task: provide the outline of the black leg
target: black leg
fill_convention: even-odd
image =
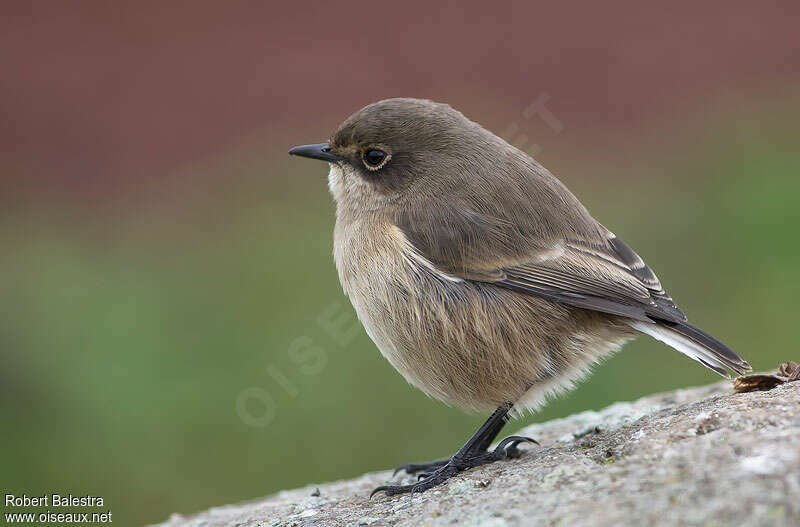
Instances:
[[[498,408],[487,421],[482,428],[478,430],[473,438],[481,433],[482,429],[491,423],[491,425],[483,435],[483,439],[475,445],[475,448],[482,450],[487,450],[488,448],[509,420],[509,413],[513,405],[510,403],[506,403],[506,404]]]
[[[487,450],[508,420],[508,413],[513,405],[509,403],[498,408],[486,422],[472,437],[462,449],[472,446],[472,450],[479,452],[483,452]],[[408,474],[425,473],[431,472],[447,464],[450,460],[450,458],[424,463],[409,463],[396,468],[393,475],[405,470]],[[470,444],[474,441],[479,441],[473,445]]]
[[[539,443],[527,437],[513,436],[504,439],[492,452],[487,449],[509,419],[508,414],[512,407],[512,403],[507,403],[498,408],[458,452],[449,459],[420,464],[408,464],[400,467],[395,471],[404,470],[410,473],[424,472],[421,476],[422,480],[415,484],[402,486],[380,486],[373,491],[371,496],[378,492],[383,491],[388,495],[392,495],[411,492],[422,492],[440,484],[461,471],[505,458],[517,457],[519,453],[517,445],[523,442]]]

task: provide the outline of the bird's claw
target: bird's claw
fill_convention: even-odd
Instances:
[[[524,443],[532,443],[539,445],[538,441],[528,437],[522,436],[509,436],[500,442],[493,452],[497,459],[512,458],[516,458],[520,456],[521,452],[517,445]]]
[[[369,497],[372,498],[377,492],[384,492],[388,496],[407,493],[413,494],[419,492],[423,492],[442,483],[463,469],[459,467],[451,460],[433,472],[424,475],[425,477],[416,483],[408,485],[396,485],[398,486],[386,485],[380,486],[373,490]]]
[[[385,492],[388,497],[399,494],[423,492],[440,484],[459,472],[498,460],[515,458],[521,455],[518,445],[522,443],[530,443],[539,444],[536,440],[522,436],[511,436],[502,440],[493,451],[487,451],[469,452],[464,455],[456,455],[446,460],[440,460],[427,463],[411,463],[398,467],[393,475],[404,469],[409,474],[418,474],[418,482],[407,485],[387,485],[379,486],[371,492],[370,499],[378,492]]]

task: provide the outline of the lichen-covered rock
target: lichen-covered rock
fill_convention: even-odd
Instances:
[[[540,439],[541,447],[528,448],[522,457],[473,469],[424,494],[368,498],[374,486],[392,481],[390,472],[368,474],[356,479],[280,492],[256,502],[216,508],[191,517],[173,516],[163,527],[352,526],[464,526],[483,527],[604,525],[613,526],[646,525],[673,526],[800,525],[800,382],[786,383],[766,392],[734,393],[729,382],[649,396],[632,403],[617,403],[599,412],[585,412],[523,429],[518,433]]]

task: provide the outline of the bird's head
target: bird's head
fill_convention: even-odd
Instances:
[[[460,179],[467,177],[480,177],[475,168],[492,162],[493,143],[504,142],[448,105],[425,100],[408,98],[397,98],[380,101],[362,108],[343,122],[327,143],[300,146],[289,150],[291,154],[330,162],[329,187],[339,206],[363,210],[374,210],[396,201],[415,197],[431,196],[457,188]]]

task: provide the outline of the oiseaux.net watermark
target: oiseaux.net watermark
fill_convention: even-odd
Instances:
[[[113,512],[106,508],[105,500],[99,496],[77,496],[70,494],[58,494],[54,493],[30,496],[26,494],[18,495],[6,493],[3,501],[4,505],[3,518],[6,524],[29,524],[38,525],[46,523],[51,524],[64,524],[113,523]]]
[[[294,338],[285,351],[292,365],[291,369],[283,367],[277,362],[268,363],[265,370],[268,383],[263,386],[251,386],[240,391],[236,399],[235,406],[237,414],[244,424],[253,427],[266,427],[277,417],[278,408],[273,393],[279,390],[296,399],[301,391],[295,379],[298,374],[308,377],[321,374],[328,363],[330,352],[344,349],[351,344],[360,331],[360,325],[352,310],[338,303],[331,303],[319,312],[305,334]]]
[[[549,93],[544,91],[539,93],[535,99],[522,110],[521,116],[526,122],[535,117],[540,118],[555,135],[562,133],[565,127],[561,120],[547,107],[550,97]],[[505,139],[511,144],[533,156],[540,154],[543,149],[539,144],[531,141],[529,137],[522,129],[519,122],[514,121],[509,123],[501,135]]]

